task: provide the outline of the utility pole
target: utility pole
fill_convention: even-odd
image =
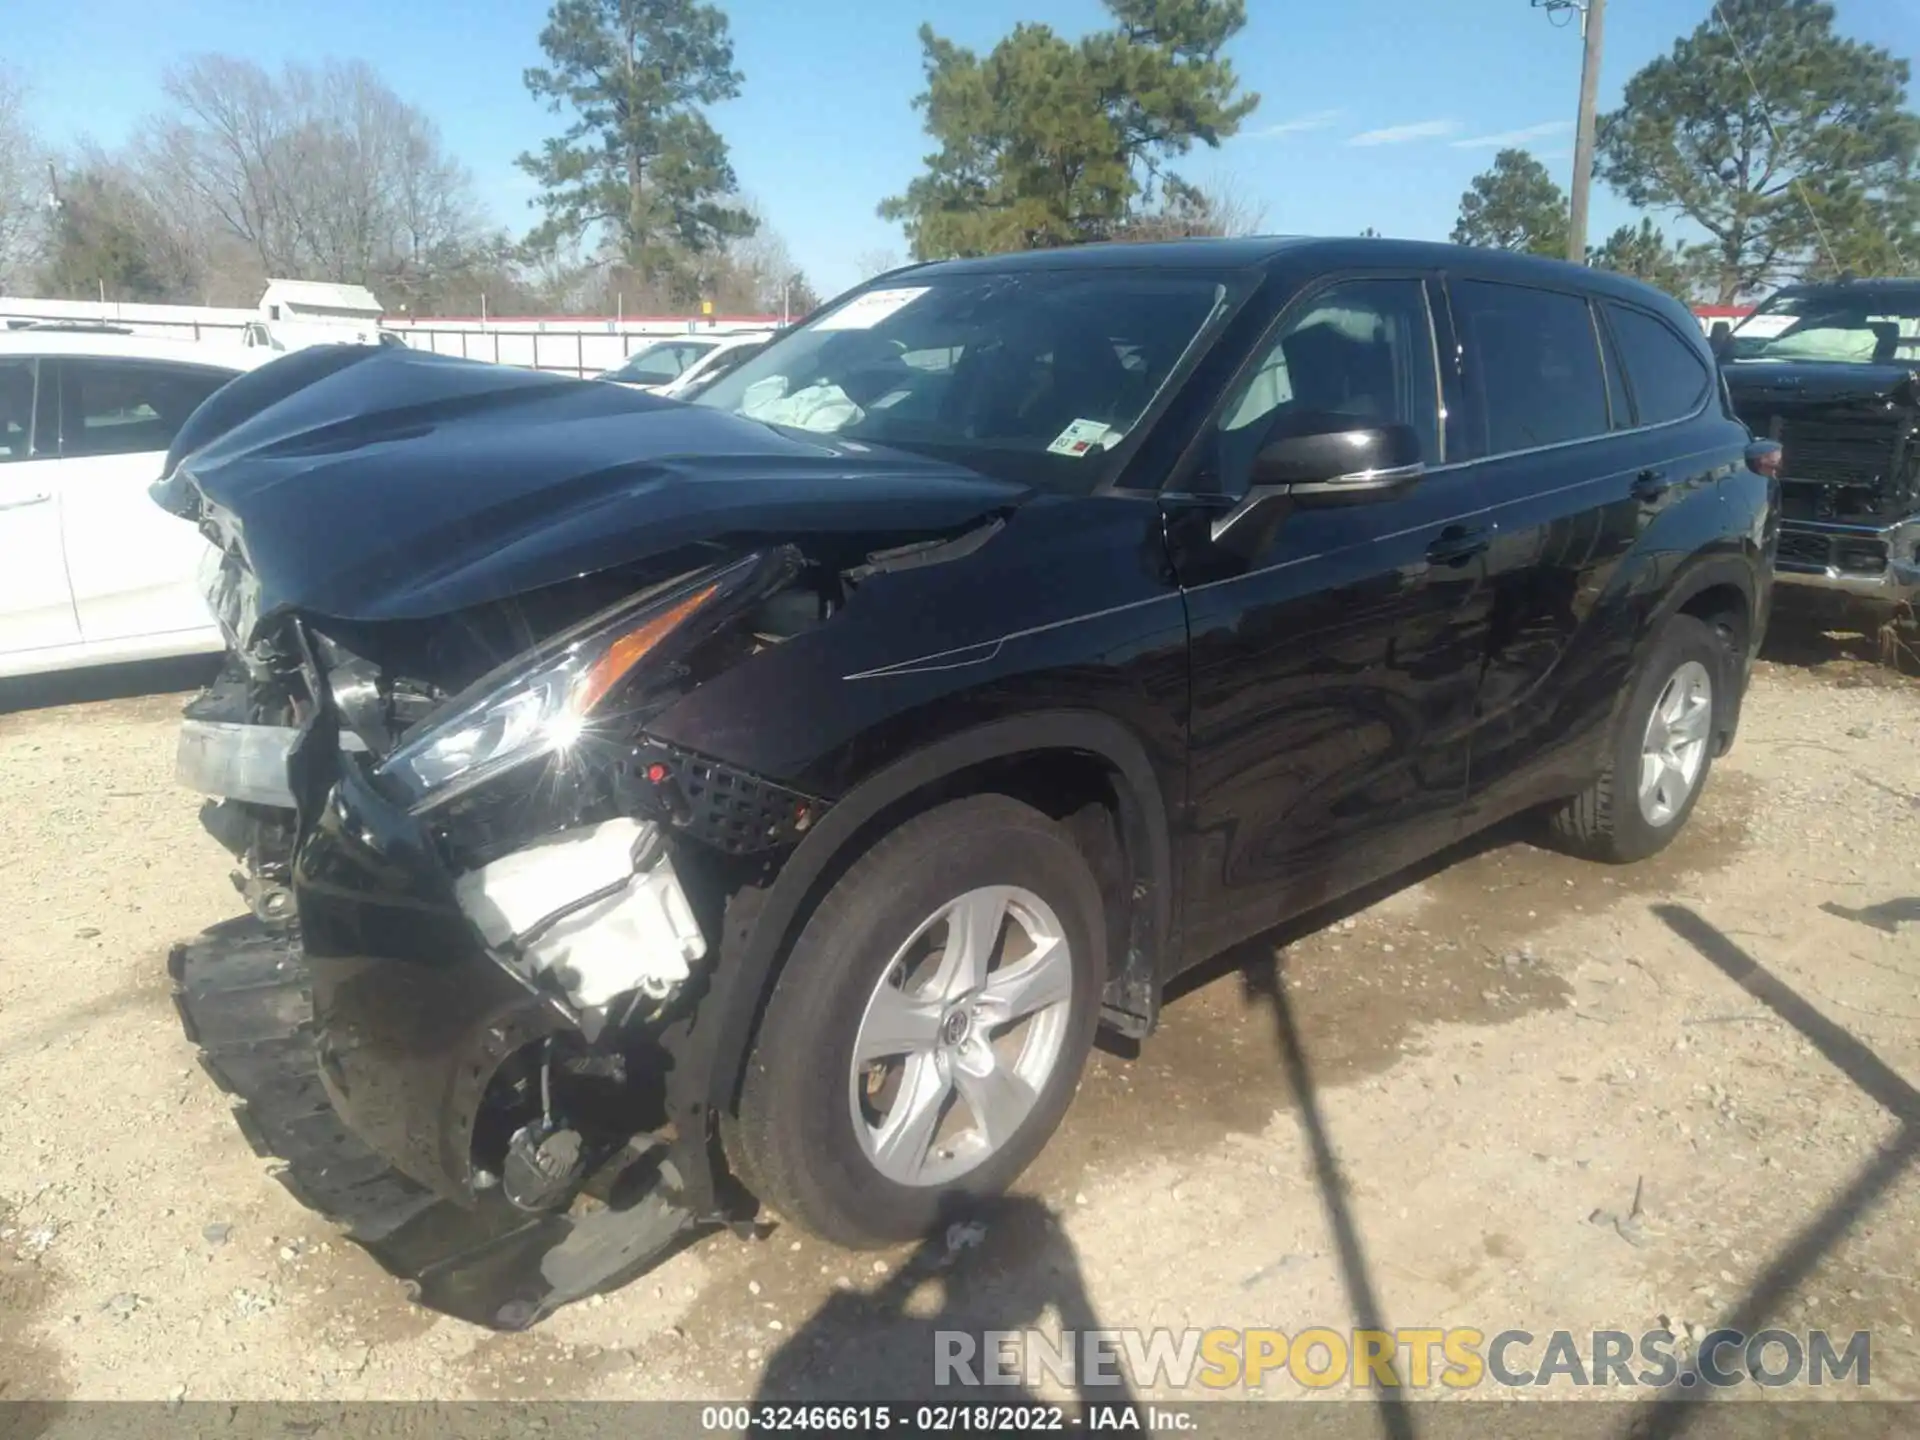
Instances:
[[[1595,143],[1597,94],[1602,55],[1605,0],[1531,0],[1534,7],[1546,10],[1551,17],[1573,11],[1579,12],[1584,43],[1569,216],[1568,258],[1573,264],[1586,264],[1589,200]]]

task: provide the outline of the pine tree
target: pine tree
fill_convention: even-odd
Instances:
[[[1622,109],[1601,119],[1598,144],[1603,178],[1636,205],[1685,215],[1709,234],[1712,290],[1723,305],[1808,268],[1844,268],[1843,251],[1876,271],[1901,268],[1899,236],[1912,238],[1920,205],[1920,118],[1904,109],[1910,65],[1883,49],[1835,34],[1834,8],[1821,0],[1721,0],[1706,22],[1628,80]]]
[[[1524,149],[1506,149],[1497,153],[1491,168],[1473,179],[1460,204],[1459,218],[1451,236],[1453,243],[1504,249],[1552,257],[1566,256],[1570,224],[1567,198],[1542,164]]]
[[[926,172],[879,208],[882,217],[903,222],[916,258],[989,253],[1120,237],[1158,204],[1191,211],[1195,192],[1165,167],[1198,143],[1217,147],[1259,103],[1257,95],[1243,95],[1223,48],[1246,23],[1244,0],[1104,0],[1115,24],[1073,43],[1043,24],[1020,24],[983,58],[921,26],[927,89],[916,101],[938,149],[926,158]]]
[[[575,118],[563,133],[517,163],[543,187],[536,202],[547,216],[529,239],[538,248],[599,233],[613,259],[648,283],[662,283],[689,300],[699,288],[701,259],[754,229],[752,214],[729,200],[737,187],[725,143],[701,108],[737,96],[741,87],[725,12],[701,0],[555,0],[539,40],[550,64],[524,73],[528,89],[558,113],[570,110]]]

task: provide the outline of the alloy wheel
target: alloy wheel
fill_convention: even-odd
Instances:
[[[1692,659],[1682,664],[1668,680],[1651,712],[1643,740],[1637,798],[1643,818],[1656,829],[1668,825],[1685,805],[1699,781],[1705,766],[1713,712],[1713,686],[1707,667]]]
[[[893,957],[863,1011],[853,1050],[850,1081],[851,1119],[864,1152],[879,1173],[900,1185],[919,1187],[951,1184],[1006,1146],[1032,1112],[1064,1052],[1074,987],[1073,955],[1058,916],[1037,894],[1015,886],[989,886],[966,891],[920,923]]]

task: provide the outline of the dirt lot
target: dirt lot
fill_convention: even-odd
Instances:
[[[761,1242],[714,1238],[616,1294],[569,1309],[524,1335],[492,1335],[412,1307],[396,1283],[271,1181],[194,1060],[168,998],[167,947],[238,909],[221,855],[170,778],[179,693],[50,706],[15,689],[0,737],[0,1094],[0,1398],[726,1397],[886,1393],[928,1372],[932,1330],[1052,1326],[1473,1326],[1488,1332],[1735,1326],[1872,1330],[1874,1394],[1920,1397],[1920,1165],[1920,688],[1809,638],[1760,666],[1740,745],[1719,765],[1688,833],[1664,857],[1628,870],[1595,869],[1499,836],[1384,890],[1321,928],[1248,946],[1178,997],[1138,1059],[1098,1054],[1064,1130],[1022,1189],[952,1252],[849,1257],[780,1229]]]

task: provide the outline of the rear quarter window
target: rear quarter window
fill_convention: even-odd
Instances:
[[[1663,321],[1646,312],[1608,301],[1605,307],[1642,425],[1662,424],[1696,414],[1713,384],[1713,372],[1694,348]]]

